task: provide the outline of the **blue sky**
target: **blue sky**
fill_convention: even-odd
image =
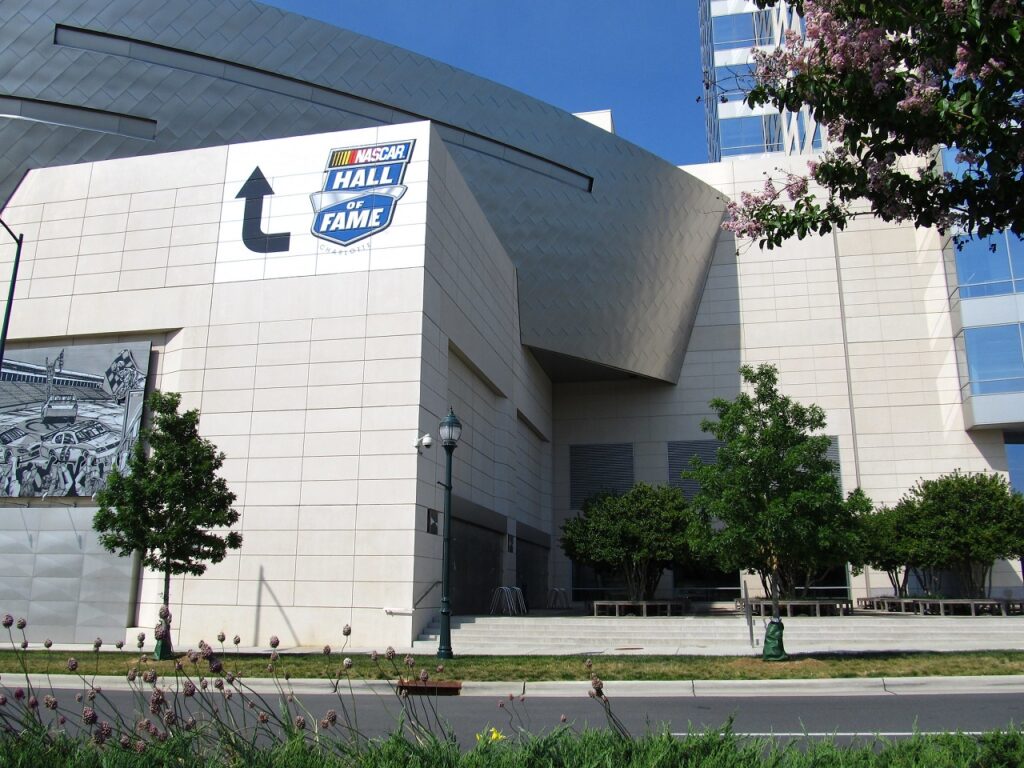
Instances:
[[[707,160],[702,106],[694,101],[701,92],[697,0],[363,0],[273,0],[269,4],[364,34],[436,59],[516,89],[571,112],[612,108],[617,134],[676,164],[701,163]]]

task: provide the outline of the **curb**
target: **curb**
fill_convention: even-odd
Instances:
[[[704,680],[654,681],[604,681],[606,694],[611,698],[622,697],[819,697],[944,695],[953,694],[1024,694],[1024,675],[894,678],[855,678],[709,681]],[[260,695],[291,693],[298,695],[334,694],[330,682],[318,679],[295,679],[277,684],[268,678],[244,680],[246,688]],[[561,698],[586,697],[590,688],[586,681],[546,681],[526,683],[526,696]],[[463,682],[461,696],[503,698],[520,696],[524,686],[522,681]],[[394,695],[393,684],[386,681],[353,680],[350,685],[343,683],[337,695]],[[33,687],[67,690],[79,690],[89,687],[80,678],[69,675],[29,675]],[[107,691],[147,690],[148,686],[140,683],[134,686],[121,676],[96,676],[94,684]],[[8,673],[5,687],[11,687],[11,680],[23,680]]]

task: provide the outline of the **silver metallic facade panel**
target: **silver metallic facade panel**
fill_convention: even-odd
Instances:
[[[0,103],[21,106],[17,115],[0,117],[0,200],[7,200],[27,169],[424,119],[435,120],[465,178],[518,270],[522,342],[538,349],[665,381],[677,380],[706,275],[724,203],[711,187],[635,146],[536,99],[405,50],[273,8],[238,0],[5,0],[0,6]],[[49,114],[61,116],[52,123],[36,121]]]
[[[31,637],[36,643],[47,637],[57,642],[82,643],[91,641],[98,636],[112,642],[123,637],[128,608],[131,577],[131,558],[117,558],[104,551],[91,527],[95,508],[66,506],[32,507],[5,505],[0,522],[0,610],[28,619]]]

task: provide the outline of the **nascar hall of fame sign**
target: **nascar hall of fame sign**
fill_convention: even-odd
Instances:
[[[383,231],[391,224],[397,203],[407,189],[402,183],[416,141],[405,141],[342,149],[335,149],[330,152],[325,170],[323,191],[310,195],[315,214],[311,230],[312,234],[331,243],[348,246]]]

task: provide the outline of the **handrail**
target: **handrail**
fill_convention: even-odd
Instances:
[[[423,594],[415,601],[413,605],[413,609],[417,608],[419,605],[431,591],[442,583],[439,579],[429,586]]]

